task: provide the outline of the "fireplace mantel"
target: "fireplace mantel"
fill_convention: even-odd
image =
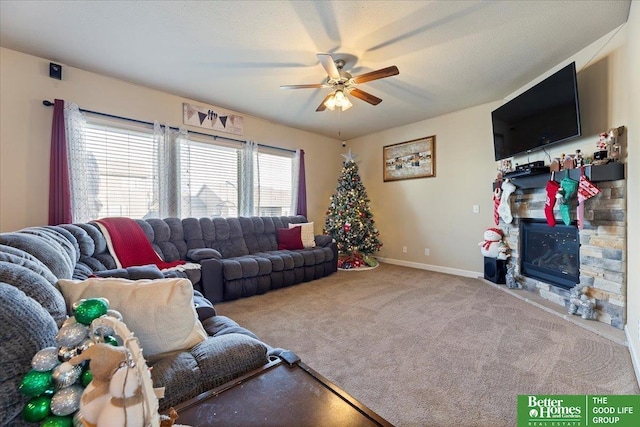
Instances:
[[[625,163],[612,162],[604,165],[587,165],[584,169],[585,176],[592,182],[615,181],[625,178]],[[509,179],[517,188],[521,189],[540,188],[544,188],[551,177],[551,173],[547,173],[514,177]],[[580,174],[580,170],[577,168],[564,171],[555,172],[554,180],[559,182],[565,175],[565,172],[569,172],[569,177],[575,180],[579,180]],[[496,184],[494,181],[493,188],[495,189]]]

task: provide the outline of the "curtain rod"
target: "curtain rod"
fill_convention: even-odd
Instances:
[[[93,114],[111,118],[119,119],[141,124],[153,126],[154,123],[110,114],[79,108],[81,112]],[[189,130],[188,132],[192,134],[200,135],[215,138],[213,140],[222,139],[234,142],[245,143],[248,141],[228,137],[215,135],[194,131]],[[257,144],[261,147],[295,153],[295,150],[263,144]],[[49,107],[54,105],[54,103],[48,100],[42,100],[42,105]],[[179,128],[165,125],[160,125],[173,130],[179,130]]]

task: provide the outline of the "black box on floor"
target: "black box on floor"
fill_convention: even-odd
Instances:
[[[506,272],[507,260],[499,260],[495,258],[484,257],[484,277],[485,279],[497,284],[506,284]]]

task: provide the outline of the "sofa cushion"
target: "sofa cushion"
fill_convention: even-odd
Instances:
[[[304,247],[301,237],[301,229],[302,228],[298,227],[288,229],[280,228],[276,229],[279,250],[294,250],[303,249]]]
[[[150,280],[146,279],[135,281],[116,278],[91,278],[85,281],[59,280],[59,284],[70,312],[73,304],[82,298],[103,297],[108,299],[110,308],[121,312],[124,321],[139,340],[145,356],[151,359],[168,352],[189,349],[205,339],[207,335],[198,319],[193,298],[193,288],[190,280],[181,278]]]
[[[35,353],[46,347],[56,346],[55,336],[58,330],[54,321],[47,311],[37,302],[18,289],[8,284],[0,282],[0,329],[0,384],[0,426],[20,424],[19,414],[29,398],[19,392],[19,387],[25,374],[31,369],[31,361]]]
[[[176,352],[168,355],[152,365],[151,376],[155,387],[165,387],[165,398],[159,400],[159,410],[163,411],[213,388],[240,376],[245,373],[258,368],[268,362],[267,357],[268,348],[261,342],[249,336],[237,333],[231,333],[220,336],[211,337],[195,346],[190,352]]]
[[[302,223],[298,224],[290,223],[289,226],[290,229],[296,227],[301,228],[301,237],[304,248],[316,247],[314,231],[314,222],[308,222],[306,223]]]
[[[44,276],[29,268],[7,261],[0,261],[0,282],[11,284],[41,305],[53,318],[57,325],[61,326],[67,316],[65,302],[60,293],[55,286],[46,280]]]

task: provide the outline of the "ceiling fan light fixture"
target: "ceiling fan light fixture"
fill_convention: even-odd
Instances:
[[[353,105],[340,88],[330,95],[330,97],[323,103],[329,110],[334,111],[336,107],[344,111],[352,107]]]
[[[324,104],[329,110],[334,111],[336,106],[336,101],[335,94],[332,94],[324,103]]]
[[[347,97],[345,96],[343,101],[342,104],[342,111],[344,111],[352,107],[353,105]]]

